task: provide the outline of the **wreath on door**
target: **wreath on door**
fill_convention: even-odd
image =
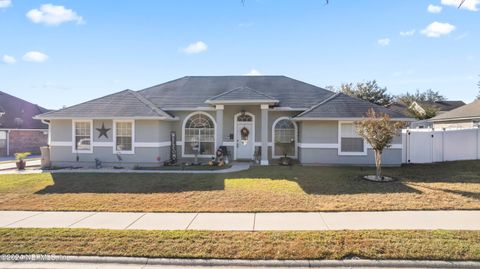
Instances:
[[[247,140],[249,135],[249,130],[245,127],[243,127],[240,132],[241,134],[242,140]]]

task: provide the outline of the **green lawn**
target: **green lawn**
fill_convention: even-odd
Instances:
[[[334,231],[312,232],[229,232],[207,231],[128,231],[73,229],[0,229],[0,254],[33,254],[84,255],[183,258],[258,259],[337,259],[357,257],[366,259],[451,260],[480,260],[480,232],[476,231]]]
[[[277,166],[263,167],[255,167],[247,171],[224,174],[143,174],[123,173],[119,174],[83,173],[12,175],[0,175],[0,210],[68,210],[113,211],[182,212],[262,212],[295,211],[348,211],[393,210],[454,209],[480,209],[480,160],[448,163],[385,168],[385,174],[400,179],[396,182],[388,183],[375,183],[362,180],[359,176],[375,172],[372,167],[304,167],[300,166],[286,167]]]

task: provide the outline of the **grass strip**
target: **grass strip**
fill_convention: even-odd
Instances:
[[[356,257],[367,259],[443,260],[480,260],[480,231],[391,231],[375,230],[353,231],[291,232],[234,232],[212,231],[154,231],[134,230],[128,231],[118,230],[62,229],[14,229],[2,228],[0,232],[0,254],[46,254],[69,255],[125,256],[140,257],[187,258],[248,259],[340,259]]]

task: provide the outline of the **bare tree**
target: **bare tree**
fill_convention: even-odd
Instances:
[[[375,152],[376,180],[382,181],[384,180],[381,169],[382,161],[382,154],[385,148],[389,148],[395,135],[397,135],[399,130],[405,126],[405,122],[396,121],[392,121],[388,115],[375,112],[375,110],[371,108],[367,113],[365,118],[356,122],[357,131],[358,135],[365,139],[372,147]]]

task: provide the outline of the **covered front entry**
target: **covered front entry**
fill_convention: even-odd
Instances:
[[[234,123],[235,125],[234,149],[235,159],[238,160],[253,160],[255,156],[254,157],[255,141],[255,118],[253,114],[246,112],[242,112],[235,115]]]

